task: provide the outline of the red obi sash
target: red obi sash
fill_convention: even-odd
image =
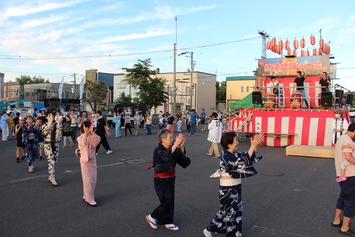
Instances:
[[[168,171],[161,173],[156,173],[155,169],[154,171],[154,177],[165,178],[167,178],[175,176],[175,169],[173,170]]]

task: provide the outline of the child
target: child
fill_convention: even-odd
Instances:
[[[41,131],[40,131],[40,133],[38,137],[38,151],[36,157],[37,159],[42,160],[42,157],[44,149],[44,138]],[[36,126],[38,126],[40,130],[41,130],[42,125],[45,121],[44,122],[45,117],[37,117],[36,120]]]
[[[176,121],[177,128],[177,132],[182,132],[182,122],[181,117],[179,117],[177,123]]]
[[[20,156],[20,151],[22,148],[22,156],[21,161],[25,159],[25,155],[26,151],[25,149],[25,145],[26,144],[22,143],[22,130],[24,126],[25,120],[25,119],[21,117],[19,120],[19,125],[18,123],[15,127],[15,135],[17,143],[16,148],[16,162],[19,163],[20,161],[19,154]]]
[[[340,175],[336,180],[337,182],[341,182],[347,180],[347,176],[346,178],[345,173],[346,165],[347,167],[350,163],[350,162],[346,160],[342,162],[340,166],[341,170],[340,168]],[[352,155],[355,159],[355,142],[350,142],[352,143],[347,144],[349,145],[343,146],[343,149],[347,148],[351,148],[352,150]]]

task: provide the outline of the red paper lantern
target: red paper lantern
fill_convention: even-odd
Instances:
[[[311,35],[310,37],[310,41],[311,45],[315,45],[316,40],[314,35]]]
[[[313,50],[313,56],[317,55],[317,49],[315,47]]]
[[[287,54],[290,55],[292,54],[290,53],[292,53],[290,48],[287,49]]]
[[[308,50],[306,50],[306,56],[310,56],[310,51]]]
[[[294,49],[298,49],[298,40],[296,38],[294,41]]]
[[[323,52],[321,48],[319,48],[318,51],[318,55],[322,55],[322,51]]]
[[[285,41],[285,49],[288,50],[290,49],[290,43],[288,39]],[[289,53],[289,55],[290,55],[290,54]]]
[[[293,50],[293,55],[296,56],[297,56],[297,50],[295,50],[297,49]]]
[[[324,39],[321,39],[320,46],[320,47],[322,50],[322,52],[325,51],[325,44]]]
[[[269,40],[266,44],[266,49],[269,50],[271,49],[271,42]]]
[[[305,54],[304,50],[301,50],[301,56],[305,56]]]
[[[276,46],[276,39],[275,36],[272,40],[272,46]]]
[[[302,49],[303,48],[305,47],[305,40],[303,37],[300,41],[300,45]]]
[[[283,50],[283,41],[281,40],[279,40],[279,44],[278,44],[280,48],[280,50]]]

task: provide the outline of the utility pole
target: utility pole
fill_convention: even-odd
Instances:
[[[172,110],[172,114],[175,114],[176,104],[176,43],[174,43],[174,64],[173,81],[173,89],[172,91],[173,95]]]
[[[191,105],[193,105],[192,101],[193,87],[193,74],[194,70],[193,59],[193,52],[190,52],[191,66],[191,73],[190,84],[190,88],[191,92],[190,93],[190,100],[191,108],[195,108]]]

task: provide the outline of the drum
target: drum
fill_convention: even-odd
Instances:
[[[264,99],[264,103],[268,102],[272,102],[275,103],[276,101],[276,94],[272,93],[267,93],[266,95],[265,93]]]
[[[292,99],[291,97],[291,108],[300,108],[302,103],[302,97],[303,97],[302,93],[298,92],[293,92],[295,93],[291,95]]]

